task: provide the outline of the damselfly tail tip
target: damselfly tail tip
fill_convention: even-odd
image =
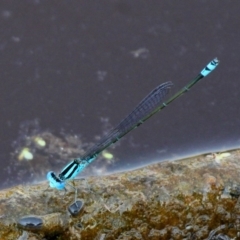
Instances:
[[[213,60],[213,63],[214,61],[216,65],[218,65],[220,61],[219,61],[217,57],[216,56]]]
[[[205,77],[210,73],[218,66],[219,62],[218,58],[214,58],[200,73],[202,76],[203,77]]]

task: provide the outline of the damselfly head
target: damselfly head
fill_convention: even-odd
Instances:
[[[47,180],[49,181],[49,185],[51,188],[55,188],[59,190],[61,190],[65,189],[65,182],[59,179],[59,177],[52,171],[51,171],[47,173]]]

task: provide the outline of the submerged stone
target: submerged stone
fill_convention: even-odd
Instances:
[[[19,227],[20,228],[28,230],[40,230],[43,226],[43,222],[41,218],[40,217],[31,215],[32,216],[25,216],[20,218],[17,223]]]
[[[69,213],[73,216],[77,216],[82,210],[84,206],[84,202],[80,200],[77,200],[77,201],[70,205],[68,208]]]

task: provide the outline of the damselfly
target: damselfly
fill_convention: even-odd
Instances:
[[[164,108],[176,99],[186,92],[201,79],[205,77],[210,73],[218,66],[219,62],[217,58],[213,59],[197,76],[178,92],[170,98],[167,101],[163,102],[164,97],[168,94],[170,88],[173,84],[171,82],[167,82],[160,85],[150,92],[134,109],[130,114],[126,117],[114,128],[105,136],[97,143],[92,147],[81,157],[77,158],[73,160],[63,168],[59,175],[56,174],[52,171],[47,174],[47,178],[51,187],[60,190],[65,189],[66,181],[73,179],[84,169],[105,149],[112,144],[116,142],[129,132],[138,127],[153,115]],[[75,203],[76,201],[77,191],[74,187],[75,191]]]

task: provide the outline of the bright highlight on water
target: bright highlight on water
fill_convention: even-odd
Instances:
[[[47,173],[47,178],[49,182],[50,187],[55,188],[59,190],[65,189],[65,185],[67,184],[67,181],[73,179],[92,162],[93,162],[100,153],[109,146],[114,143],[121,139],[126,134],[139,126],[143,123],[153,115],[159,111],[163,109],[173,101],[189,90],[194,85],[201,79],[205,77],[210,73],[218,66],[219,62],[217,58],[215,58],[191,81],[184,87],[178,92],[170,98],[167,101],[163,102],[164,97],[169,93],[170,88],[173,84],[169,82],[164,83],[158,86],[149,93],[137,106],[130,114],[126,117],[113,129],[97,143],[92,147],[81,157],[75,159],[65,166],[62,170],[59,175],[56,174],[52,171]],[[76,201],[77,190],[72,185],[68,184],[75,189],[75,203]]]

